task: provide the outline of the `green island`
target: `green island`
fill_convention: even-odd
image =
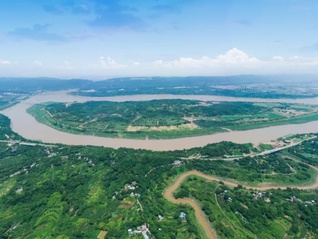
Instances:
[[[49,103],[33,105],[27,112],[32,115],[40,122],[59,130],[77,134],[84,134],[101,136],[106,137],[163,139],[168,138],[176,138],[211,134],[221,132],[235,130],[245,130],[265,127],[277,125],[302,123],[318,120],[318,107],[314,105],[279,103],[260,103],[238,102],[207,102],[192,100],[153,100],[149,101],[109,102],[107,101],[91,101],[83,103]]]
[[[318,198],[316,181],[317,177],[317,158],[315,151],[318,146],[318,135],[295,135],[280,139],[284,143],[299,142],[299,144],[275,152],[262,155],[270,146],[265,144],[261,147],[255,147],[250,144],[236,144],[229,141],[186,150],[162,152],[121,148],[117,149],[88,146],[51,145],[40,143],[25,143],[23,138],[10,130],[10,119],[0,114],[0,237],[9,239],[48,238],[70,239],[77,238],[99,238],[103,239],[132,238],[143,238],[143,232],[150,238],[209,238],[197,217],[195,209],[189,205],[171,202],[165,198],[165,191],[181,176],[193,171],[202,172],[199,176],[190,176],[174,191],[174,197],[194,200],[201,208],[215,234],[222,238],[318,238],[317,207]],[[201,175],[207,175],[217,180],[204,180]]]

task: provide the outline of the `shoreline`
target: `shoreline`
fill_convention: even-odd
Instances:
[[[318,133],[318,121],[312,121],[308,123],[296,124],[291,124],[254,129],[242,131],[228,131],[209,135],[195,136],[172,139],[141,139],[111,138],[88,135],[74,134],[63,132],[52,128],[36,121],[35,118],[26,112],[28,108],[35,104],[47,102],[85,102],[91,100],[115,100],[119,102],[127,100],[148,100],[161,98],[168,98],[172,97],[168,95],[158,96],[158,95],[119,97],[100,97],[92,99],[91,97],[75,97],[64,92],[49,92],[48,94],[36,95],[0,112],[10,118],[12,130],[19,134],[26,139],[40,141],[44,143],[59,143],[69,145],[80,145],[101,146],[115,148],[126,147],[124,148],[142,149],[158,151],[164,151],[190,149],[196,147],[202,147],[208,144],[226,141],[231,141],[235,143],[251,143],[255,145],[282,137],[289,134],[295,134]],[[205,98],[194,96],[197,100],[207,100]],[[231,101],[240,101],[241,99],[230,98]],[[257,100],[257,102],[261,99],[244,99],[250,101]],[[269,102],[282,102],[278,98],[277,101],[272,100]],[[179,99],[183,97],[180,96],[172,96]],[[293,103],[299,103],[298,101],[292,100]],[[221,98],[225,101],[230,97],[225,98]],[[187,95],[187,99],[193,97]],[[312,104],[318,104],[318,100]],[[209,95],[208,99],[212,98]]]

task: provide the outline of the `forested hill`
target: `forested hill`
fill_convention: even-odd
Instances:
[[[44,78],[46,77],[38,78],[12,78],[6,77],[8,78],[0,78],[0,93],[11,92],[9,93],[24,94],[28,94],[33,93],[39,91],[55,91],[72,89],[85,87],[88,83],[89,85],[93,81],[76,79],[67,80],[63,80],[55,78]]]
[[[77,79],[63,80],[55,78],[0,78],[0,93],[9,92],[22,94],[43,91],[51,91],[77,89],[73,94],[85,96],[110,96],[123,95],[146,94],[209,95],[231,96],[238,97],[278,98],[296,98],[313,97],[318,96],[318,77],[309,75],[273,75],[269,76],[261,75],[239,75],[237,76],[202,76],[180,77],[137,77],[115,78],[99,81],[95,81],[83,79]]]
[[[318,96],[318,84],[317,76],[271,76],[249,75],[240,75],[238,76],[202,76],[180,77],[157,77],[119,78],[93,82],[82,87],[80,91],[73,93],[85,96],[108,96],[123,95],[146,94],[156,94],[199,95],[215,95],[241,97],[277,98],[294,98],[313,97]]]

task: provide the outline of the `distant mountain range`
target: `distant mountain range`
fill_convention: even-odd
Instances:
[[[221,95],[239,97],[281,98],[310,97],[318,96],[318,77],[311,75],[271,75],[267,76],[261,75],[239,75],[235,76],[205,76],[177,77],[136,77],[114,78],[106,80],[98,81],[83,79],[73,79],[65,80],[54,78],[0,78],[0,92],[30,93],[76,89],[73,94],[85,96],[110,96],[123,95],[146,94],[153,94],[216,95]]]

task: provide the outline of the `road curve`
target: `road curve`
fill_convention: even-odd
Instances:
[[[201,178],[201,174],[207,176],[209,176],[197,171],[189,171],[180,175],[164,192],[164,197],[169,201],[176,204],[187,204],[191,206],[195,211],[195,215],[199,224],[200,224],[204,231],[208,239],[216,239],[218,238],[216,232],[212,229],[211,225],[206,216],[197,202],[192,199],[188,198],[184,198],[176,199],[173,195],[174,192],[181,184],[187,177],[194,175],[200,176]]]
[[[295,185],[283,186],[272,185],[266,184],[267,185],[261,184],[254,186],[241,184],[238,182],[230,181],[214,176],[205,174],[196,170],[189,171],[182,174],[169,186],[168,186],[164,192],[164,197],[169,201],[176,204],[187,204],[194,208],[197,220],[202,227],[208,239],[214,239],[218,238],[216,232],[212,229],[211,225],[206,216],[197,202],[192,199],[188,198],[177,199],[172,195],[187,177],[192,176],[197,176],[205,179],[209,181],[221,181],[228,186],[235,187],[239,185],[239,184],[248,189],[253,189],[262,191],[272,189],[276,189],[296,188],[305,190],[318,188],[318,168],[308,164],[306,164],[316,171],[316,178],[314,182],[310,184],[302,186]]]

